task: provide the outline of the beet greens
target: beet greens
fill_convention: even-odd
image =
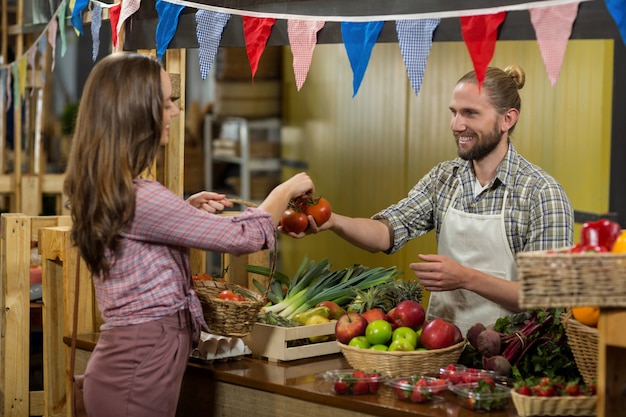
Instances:
[[[470,342],[460,361],[465,365],[493,370],[502,375],[510,376],[512,374],[517,379],[524,379],[535,376],[561,377],[570,380],[582,377],[575,363],[573,355],[566,339],[565,330],[559,317],[565,310],[561,308],[548,309],[532,310],[506,316],[498,319],[492,329],[483,330],[484,326],[478,323],[468,331],[468,338]]]

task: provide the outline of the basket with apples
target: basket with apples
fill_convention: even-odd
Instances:
[[[418,301],[408,299],[402,301],[386,312],[381,308],[373,308],[360,312],[352,311],[339,318],[335,327],[335,336],[343,354],[351,366],[356,369],[374,369],[386,376],[391,377],[413,374],[425,375],[438,373],[439,369],[453,363],[457,362],[465,346],[465,341],[460,330],[456,325],[439,318],[426,322],[424,309]]]

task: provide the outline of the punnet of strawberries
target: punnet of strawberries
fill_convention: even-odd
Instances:
[[[540,378],[535,377],[516,382],[514,386],[515,392],[521,395],[541,397],[586,396],[592,396],[596,395],[596,384],[586,384],[577,379],[568,381],[563,378],[557,377],[552,378],[545,376]]]

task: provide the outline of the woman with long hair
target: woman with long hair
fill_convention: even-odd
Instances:
[[[233,204],[222,194],[204,191],[184,200],[156,181],[141,177],[153,167],[159,148],[168,144],[170,120],[179,114],[169,77],[156,59],[143,54],[122,52],[110,55],[98,62],[88,77],[80,103],[64,187],[69,200],[72,220],[71,237],[93,276],[96,300],[104,322],[99,339],[87,365],[84,386],[86,408],[91,417],[110,416],[174,416],[189,354],[202,329],[208,330],[203,318],[201,306],[193,287],[189,258],[189,248],[239,255],[273,247],[280,218],[289,201],[315,189],[307,173],[299,173],[277,186],[257,208],[249,208],[238,216],[219,216],[214,214]]]

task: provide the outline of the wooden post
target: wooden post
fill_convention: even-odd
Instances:
[[[32,242],[39,241],[39,230],[48,226],[69,225],[72,220],[67,216],[29,216],[19,213],[1,214],[0,223],[2,239],[0,244],[1,260],[1,275],[0,284],[2,337],[0,345],[0,372],[3,372],[1,381],[3,412],[3,416],[53,416],[65,407],[65,390],[63,384],[65,370],[65,358],[59,355],[63,321],[62,313],[63,295],[58,289],[63,285],[63,280],[47,278],[44,271],[42,279],[42,324],[44,340],[44,391],[29,391],[30,349],[30,259]]]

